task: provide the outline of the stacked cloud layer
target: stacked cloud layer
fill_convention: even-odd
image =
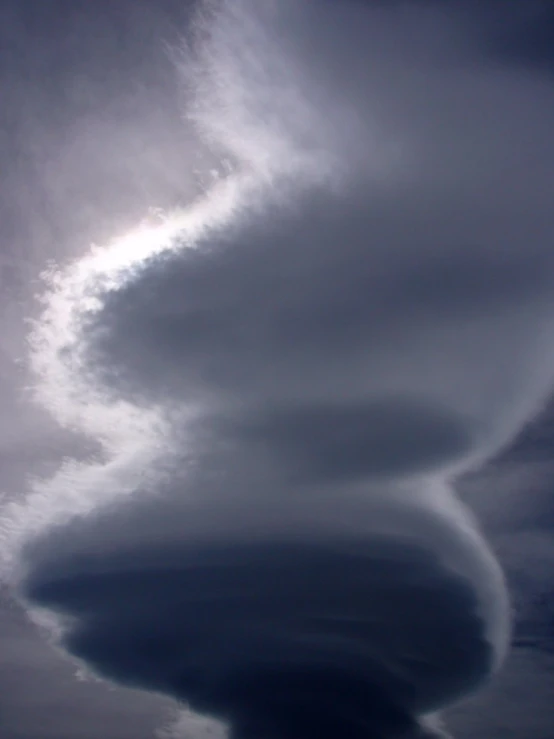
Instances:
[[[501,573],[470,515],[456,499],[451,484],[456,476],[486,460],[508,442],[546,400],[554,375],[554,255],[549,247],[554,231],[547,194],[552,188],[554,94],[543,80],[487,61],[452,6],[315,1],[226,0],[202,7],[193,50],[182,61],[192,117],[209,145],[233,162],[234,170],[202,203],[102,248],[57,275],[32,339],[38,398],[64,423],[76,425],[105,445],[102,459],[67,467],[4,512],[4,549],[12,580],[29,606],[57,613],[62,645],[107,678],[188,701],[192,708],[228,722],[233,739],[285,739],[440,736],[429,715],[474,689],[500,665],[509,639],[509,610]]]

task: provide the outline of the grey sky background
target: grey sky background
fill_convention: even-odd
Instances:
[[[362,15],[373,7],[371,22],[342,27],[352,44],[336,47],[334,24],[310,26],[311,14],[279,32],[313,74],[293,81],[315,107],[333,99],[324,121],[311,121],[293,99],[288,127],[294,145],[304,141],[313,160],[329,150],[356,175],[353,188],[345,175],[336,200],[323,189],[299,191],[294,208],[277,198],[258,220],[247,215],[227,231],[216,231],[197,257],[161,259],[110,297],[86,335],[91,381],[133,401],[176,404],[182,399],[204,409],[196,427],[173,425],[170,446],[179,450],[187,443],[196,467],[184,474],[182,453],[172,454],[155,504],[147,498],[47,536],[28,557],[34,563],[29,592],[41,602],[104,615],[111,632],[91,632],[74,650],[113,676],[128,679],[180,696],[156,658],[143,664],[160,678],[145,677],[125,649],[122,629],[172,634],[172,597],[186,582],[159,591],[144,573],[188,555],[180,542],[202,540],[203,533],[247,530],[270,535],[291,520],[303,531],[328,527],[343,514],[330,495],[313,504],[280,512],[277,491],[297,486],[388,487],[399,473],[414,475],[498,448],[527,413],[544,401],[551,359],[547,343],[535,342],[533,333],[541,322],[548,337],[552,286],[551,218],[554,14],[549,1],[459,3],[352,3]],[[25,320],[38,314],[39,272],[133,227],[151,209],[184,206],[208,186],[220,161],[204,147],[184,117],[190,93],[178,71],[178,50],[189,36],[193,3],[146,0],[4,2],[0,5],[0,170],[2,174],[0,225],[1,344],[0,351],[0,481],[4,502],[21,498],[33,477],[51,478],[64,458],[88,459],[98,452],[98,440],[60,427],[26,398]],[[508,451],[458,483],[461,496],[476,513],[508,576],[516,618],[514,648],[505,669],[489,688],[446,714],[447,725],[456,737],[552,739],[554,682],[552,574],[554,570],[552,428],[548,408]],[[0,736],[10,739],[155,737],[171,721],[176,705],[164,698],[76,677],[76,670],[25,617],[6,588],[2,593],[0,624]],[[369,84],[374,92],[359,108],[364,115],[373,115],[392,141],[403,141],[414,171],[387,170],[387,188],[374,190],[383,170],[365,177],[371,151],[357,148],[360,121],[347,105]],[[288,552],[283,557],[282,619],[295,617],[287,606],[306,583],[325,580],[326,556],[304,570]],[[236,153],[260,167],[265,145],[286,142],[279,127],[231,141]],[[262,73],[246,109],[281,114]],[[175,490],[188,489],[191,479],[207,501],[224,501],[216,514],[203,501],[185,515]],[[138,558],[145,566],[138,590],[169,602],[165,613],[139,600],[128,568]],[[407,392],[398,402],[369,400],[361,367],[370,360],[373,398],[397,383]],[[213,42],[236,74],[249,59],[237,55],[223,28]],[[375,506],[373,517],[396,532],[414,525],[414,520]],[[384,245],[378,261],[364,257],[368,220]],[[103,568],[128,574],[104,583],[86,557],[95,552]],[[244,128],[231,114],[214,122],[213,136]],[[504,400],[533,375],[522,410]],[[206,730],[183,718],[174,734],[197,739]],[[368,71],[355,49],[369,40],[375,65]],[[206,472],[219,466],[235,481],[229,491]],[[131,613],[143,607],[142,626],[116,600],[125,591]],[[408,391],[439,402],[439,406],[411,403]],[[259,628],[246,614],[233,634]],[[250,574],[262,591],[263,578],[246,554]],[[344,515],[348,531],[357,526],[355,505]],[[414,31],[395,14],[409,5]],[[223,611],[210,638],[228,628]],[[321,592],[345,599],[338,583]],[[243,491],[264,488],[257,504]],[[339,10],[321,0],[328,21]],[[368,607],[352,595],[353,613]],[[285,558],[292,557],[297,583]],[[376,361],[363,352],[371,344]]]

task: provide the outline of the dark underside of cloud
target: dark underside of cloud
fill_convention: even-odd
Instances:
[[[429,550],[406,539],[404,543],[376,537],[368,540],[258,542],[164,548],[128,552],[103,560],[81,555],[67,574],[36,571],[27,586],[27,595],[38,604],[75,618],[63,641],[71,652],[107,677],[131,686],[167,693],[190,703],[194,709],[231,721],[235,737],[314,738],[401,736],[416,726],[413,715],[432,710],[477,684],[490,665],[491,655],[472,590],[464,578],[446,570]]]

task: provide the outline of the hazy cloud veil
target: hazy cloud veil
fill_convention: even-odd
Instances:
[[[453,494],[452,481],[504,446],[546,400],[554,377],[553,226],[551,217],[553,94],[540,78],[486,61],[452,5],[315,0],[226,0],[204,4],[197,17],[195,41],[181,59],[190,115],[204,141],[221,156],[223,175],[203,199],[100,248],[51,277],[43,315],[30,339],[37,397],[63,423],[98,440],[103,450],[86,463],[67,462],[53,479],[37,482],[25,501],[2,509],[4,570],[32,611],[54,613],[61,643],[69,652],[107,678],[188,701],[192,709],[228,721],[233,739],[302,739],[441,736],[435,712],[474,689],[501,664],[509,638],[509,608],[501,572],[473,520]]]

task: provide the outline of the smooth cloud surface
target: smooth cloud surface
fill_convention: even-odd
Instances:
[[[554,374],[551,223],[553,93],[541,79],[492,64],[478,54],[453,9],[395,3],[385,8],[356,2],[231,0],[212,4],[199,15],[195,54],[182,65],[186,83],[195,96],[190,115],[210,145],[234,162],[234,171],[199,205],[116,241],[57,275],[32,341],[39,397],[63,422],[78,426],[104,444],[104,457],[88,464],[65,466],[55,478],[36,486],[26,502],[4,509],[4,555],[9,576],[29,604],[59,614],[62,644],[105,677],[186,700],[192,708],[228,722],[234,739],[440,736],[429,715],[477,687],[502,662],[510,632],[503,577],[471,517],[456,500],[450,482],[507,444],[547,398]]]

